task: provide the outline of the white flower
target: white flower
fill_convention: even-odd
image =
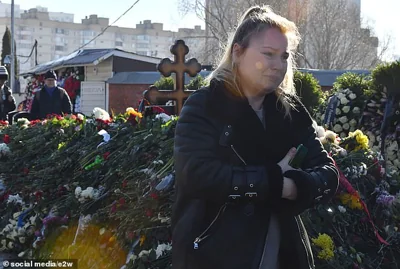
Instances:
[[[161,113],[156,115],[156,119],[161,119],[163,123],[170,121],[172,117],[164,113]]]
[[[92,187],[87,187],[87,188],[79,193],[79,191],[78,190],[79,195],[76,195],[76,199],[77,198],[79,202],[84,203],[88,200],[92,199],[96,199],[98,198],[100,194],[100,190],[95,189]]]
[[[349,131],[352,132],[354,132],[356,130],[354,126],[351,126]]]
[[[339,118],[339,121],[343,124],[348,122],[348,118],[345,116],[343,116]]]
[[[20,204],[22,205],[23,204],[23,200],[22,199],[19,195],[20,194],[15,194],[17,195],[10,195],[8,198],[7,203],[11,203]]]
[[[344,106],[342,109],[342,110],[344,113],[348,113],[350,110],[350,106]]]
[[[24,244],[26,240],[26,238],[24,237],[20,237],[19,240],[21,244]]]
[[[32,215],[29,219],[32,224],[34,224],[36,221],[37,215],[33,216]]]
[[[353,109],[353,113],[355,114],[359,114],[361,111],[362,110],[358,107],[354,107]]]
[[[314,119],[312,122],[312,125],[315,130],[317,134],[318,139],[319,138],[323,137],[325,133],[325,129],[321,126],[320,127]]]
[[[349,96],[350,99],[352,100],[356,99],[357,96],[355,95],[357,94],[351,93]]]
[[[342,213],[346,213],[346,208],[340,205],[338,206],[338,210]]]
[[[81,114],[79,113],[78,112],[77,119],[83,121],[84,119],[84,115]]]
[[[375,136],[370,132],[367,133],[370,143],[371,142],[372,145],[376,140]]]
[[[336,108],[336,113],[334,114],[339,115],[341,114],[341,110],[338,108]]]
[[[349,120],[351,121],[349,122],[350,126],[356,126],[357,125],[357,121],[355,119],[351,119],[353,120]]]
[[[141,257],[145,255],[147,255],[148,256],[150,252],[149,250],[142,250],[139,254],[138,256]]]
[[[3,143],[0,143],[0,158],[3,157],[4,157],[10,154],[11,151],[10,150],[7,144]]]
[[[16,230],[14,229],[9,233],[7,234],[6,238],[10,239],[14,241],[15,239],[18,235]]]
[[[156,253],[158,259],[164,252],[164,251],[168,251],[172,249],[172,247],[169,243],[168,245],[166,244],[160,244],[157,246]]]
[[[17,120],[17,123],[21,125],[29,125],[30,123],[30,121],[26,118],[21,118]]]
[[[12,249],[14,248],[14,243],[10,241],[7,246],[7,248],[11,250]]]
[[[341,125],[337,124],[333,127],[333,130],[335,133],[339,133],[343,130]]]
[[[76,187],[75,191],[75,195],[77,198],[81,195],[82,191],[81,187],[77,186],[79,187]]]
[[[393,152],[388,152],[387,154],[387,158],[391,161],[393,161],[397,158],[397,154]]]
[[[349,130],[350,126],[349,123],[345,123],[344,125],[343,123],[343,129],[345,130]]]
[[[30,223],[28,222],[23,226],[25,227],[20,227],[18,230],[18,236],[20,236],[24,235],[26,231],[25,229],[30,226]]]
[[[96,119],[99,119],[105,121],[110,120],[110,116],[108,112],[103,109],[99,108],[100,107],[96,107],[93,109],[93,113]]]
[[[340,99],[340,103],[343,105],[345,105],[349,103],[349,100],[346,98],[344,97]]]
[[[19,214],[20,216],[22,212],[17,212],[13,214],[13,219],[17,219],[19,216]]]
[[[347,136],[345,132],[341,132],[343,133],[340,133],[340,137],[342,138],[346,138],[346,136]]]
[[[347,97],[346,96],[344,93],[340,92],[337,94],[337,97],[340,99]]]
[[[93,198],[94,192],[94,191],[93,187],[88,187],[88,188],[82,191],[81,196],[87,198]]]
[[[19,258],[22,258],[25,254],[25,252],[20,252],[18,255]]]

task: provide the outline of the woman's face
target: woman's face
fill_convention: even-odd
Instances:
[[[242,89],[248,94],[255,96],[263,96],[276,90],[283,80],[287,71],[289,54],[288,47],[288,41],[286,35],[282,34],[278,28],[270,28],[261,32],[250,40],[249,47],[242,51],[239,45],[235,44],[233,48],[234,58],[235,63],[238,65],[238,73]]]

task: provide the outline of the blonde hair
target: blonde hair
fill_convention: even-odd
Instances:
[[[285,116],[290,116],[290,109],[293,105],[293,98],[297,98],[295,87],[293,80],[294,72],[296,68],[295,59],[296,50],[300,41],[300,36],[297,28],[295,24],[287,19],[273,12],[271,8],[267,6],[255,6],[248,9],[244,14],[239,21],[238,26],[235,32],[228,42],[221,59],[216,69],[208,76],[207,80],[210,81],[213,79],[224,82],[225,86],[230,90],[243,97],[238,81],[236,66],[233,61],[233,46],[237,43],[244,49],[248,47],[251,39],[259,33],[271,28],[278,28],[288,39],[289,54],[287,71],[283,81],[275,92],[278,97],[278,101],[280,101],[284,107],[285,111]],[[290,95],[292,98],[288,98]]]

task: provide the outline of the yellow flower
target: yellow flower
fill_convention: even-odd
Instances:
[[[348,133],[350,134],[348,135],[356,140],[358,145],[355,148],[355,150],[359,150],[364,149],[364,150],[369,148],[369,141],[368,136],[364,135],[362,131],[361,130],[357,130],[353,132]]]
[[[325,234],[318,234],[320,235],[316,238],[312,238],[312,240],[313,244],[314,244],[321,249],[318,253],[318,258],[322,259],[323,260],[331,260],[334,256],[334,249],[335,247],[332,239],[329,235]]]
[[[116,241],[116,237],[114,236],[113,236],[109,238],[109,242],[112,243]]]
[[[362,205],[359,198],[355,195],[353,195],[346,193],[347,194],[343,194],[339,195],[339,199],[341,200],[342,204],[349,206],[352,209],[363,209]]]
[[[146,239],[147,238],[143,235],[142,235],[139,240],[140,244],[141,247],[144,243]]]
[[[128,107],[126,110],[126,114],[128,115],[132,115],[136,117],[142,118],[142,113],[141,113],[137,111],[133,108],[132,107]]]

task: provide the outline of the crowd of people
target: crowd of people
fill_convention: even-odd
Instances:
[[[24,117],[30,118],[28,120],[39,119],[44,119],[48,115],[56,114],[60,115],[67,114],[71,114],[73,110],[71,99],[66,90],[57,85],[57,75],[54,70],[49,70],[44,75],[44,85],[35,92],[29,111],[22,113]],[[2,120],[11,122],[21,114],[15,109],[17,108],[15,99],[13,96],[12,91],[6,84],[9,78],[8,70],[4,66],[0,66],[0,90],[1,94],[0,107],[0,120]]]

